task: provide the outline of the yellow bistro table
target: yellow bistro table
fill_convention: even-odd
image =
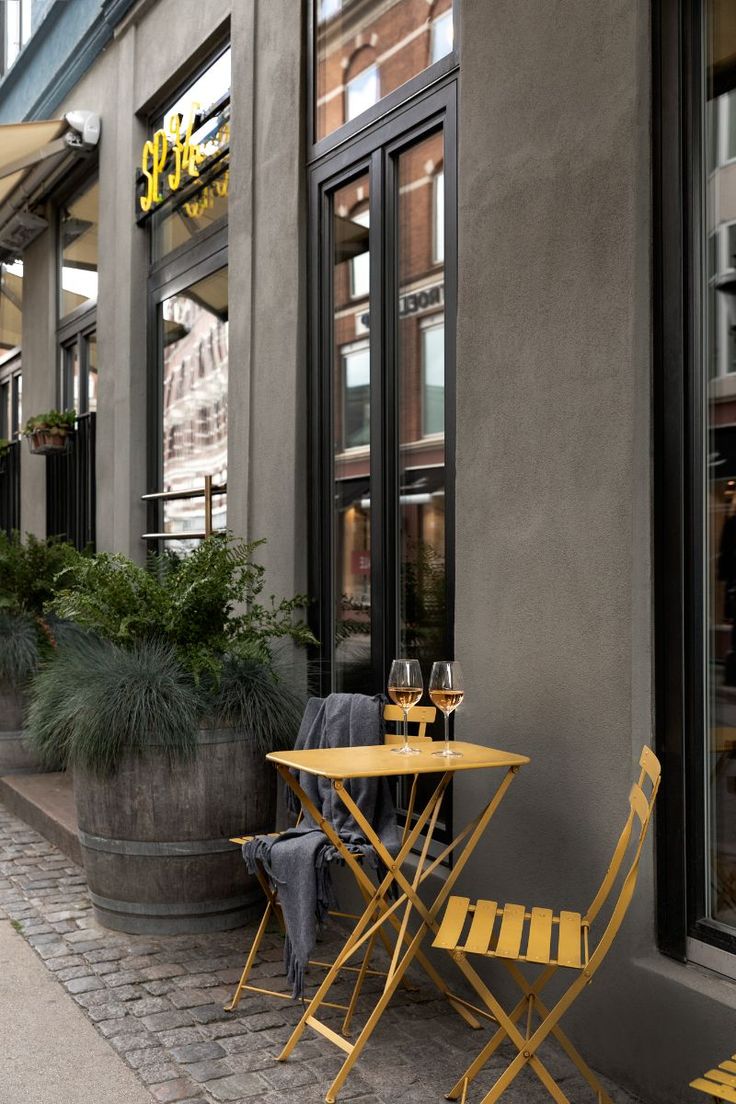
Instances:
[[[333,1103],[410,965],[415,959],[456,1012],[474,1029],[480,1025],[473,1012],[489,1018],[486,1009],[472,1004],[452,992],[421,950],[426,935],[438,932],[438,914],[520,767],[529,762],[528,757],[470,743],[453,742],[453,748],[461,757],[442,759],[432,754],[444,745],[427,740],[414,755],[400,755],[385,745],[276,752],[267,755],[298,800],[330,840],[354,876],[368,903],[277,1059],[286,1061],[308,1025],[344,1052],[346,1057],[324,1100]],[[342,967],[388,923],[396,936],[392,956],[382,991],[357,1039],[352,1043],[316,1017]],[[437,785],[405,837],[397,855],[392,858],[344,785],[351,779],[424,774],[439,775]],[[501,770],[503,776],[480,812],[464,826],[438,854],[430,858],[429,851],[445,793],[454,773],[473,770]],[[294,771],[327,778],[385,867],[385,874],[377,885],[304,792]],[[427,904],[419,895],[420,886],[451,854],[457,851],[453,866],[433,900]],[[477,993],[474,974],[459,957],[455,963]],[[403,868],[410,853],[418,848],[417,862],[405,873]],[[408,925],[413,911],[418,921],[414,931]],[[391,887],[397,886],[392,900]]]

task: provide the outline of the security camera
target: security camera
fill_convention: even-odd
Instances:
[[[67,143],[72,146],[96,146],[99,140],[101,124],[99,115],[91,111],[85,110],[74,110],[67,113],[65,117],[67,122],[72,130],[66,137]]]

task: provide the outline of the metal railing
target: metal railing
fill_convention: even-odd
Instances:
[[[187,540],[204,539],[210,536],[214,531],[212,521],[213,499],[227,492],[227,483],[215,484],[212,476],[208,475],[204,477],[203,487],[181,491],[172,491],[154,492],[141,496],[143,501],[154,504],[170,501],[188,500],[200,498],[204,498],[204,530],[198,531],[191,531],[185,530],[174,532],[150,532],[142,534],[142,539],[147,541],[168,540]]]
[[[68,451],[57,456],[46,455],[46,506],[47,534],[67,540],[81,551],[87,548],[94,550],[96,539],[96,413],[88,413],[77,417],[75,434]]]
[[[21,441],[15,441],[10,444],[7,454],[0,461],[0,529],[10,536],[13,530],[20,530],[21,521],[20,516],[20,483]]]

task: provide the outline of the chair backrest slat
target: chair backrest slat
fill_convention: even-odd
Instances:
[[[642,827],[646,824],[650,811],[648,802],[641,787],[636,782],[632,786],[629,799],[631,807],[638,817]]]
[[[634,865],[638,864],[638,858],[649,823],[660,780],[661,766],[655,754],[645,744],[639,758],[640,773],[638,781],[632,787],[629,797],[629,813],[624,827],[616,845],[612,859],[602,883],[586,914],[586,919],[590,924],[598,914],[608,898],[617,880],[630,845],[633,832],[634,821],[638,819],[639,829]],[[648,800],[645,794],[643,786],[651,782],[651,793]]]
[[[417,726],[417,732],[409,737],[410,741],[432,739],[426,735],[427,724],[433,724],[437,712],[435,706],[416,706],[408,711],[408,724]],[[388,724],[396,723],[396,731],[386,731],[385,742],[393,744],[402,741],[403,712],[399,706],[392,704],[386,704],[383,713],[384,721]]]
[[[605,903],[618,879],[626,855],[632,842],[632,836],[636,841],[632,861],[624,878],[604,932],[591,957],[591,965],[597,966],[610,947],[629,907],[637,881],[639,863],[661,779],[661,766],[655,754],[646,745],[642,751],[639,762],[641,769],[639,780],[632,785],[629,797],[629,813],[623,830],[615,848],[614,855],[604,880],[585,918],[588,923],[592,922]],[[634,835],[633,828],[637,820],[639,825],[638,837]],[[644,787],[645,783],[649,783],[650,793],[647,798]]]
[[[644,745],[640,757],[639,764],[649,777],[651,783],[655,784],[659,778],[661,773],[661,766],[657,757],[647,745]]]

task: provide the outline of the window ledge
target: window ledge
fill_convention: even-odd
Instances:
[[[636,957],[633,961],[634,966],[650,974],[682,986],[699,995],[729,1008],[736,1009],[736,987],[731,980],[722,975],[693,963],[681,963],[662,954],[655,952],[649,955]]]

